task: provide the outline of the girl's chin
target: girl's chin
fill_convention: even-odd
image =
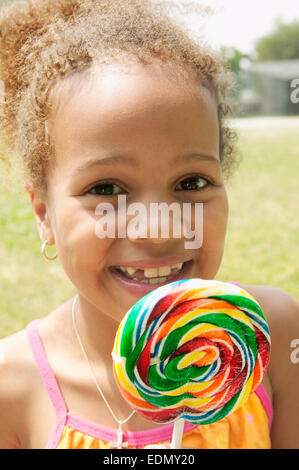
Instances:
[[[128,278],[124,273],[117,268],[113,266],[109,267],[108,271],[111,276],[121,289],[135,297],[135,302],[139,299],[150,292],[164,285],[180,280],[197,277],[192,274],[194,262],[195,261],[191,260],[184,263],[182,269],[174,276],[170,279],[165,282],[161,283],[151,284],[147,284],[140,281]]]

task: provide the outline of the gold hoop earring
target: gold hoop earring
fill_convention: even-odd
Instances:
[[[46,254],[45,249],[48,243],[48,240],[45,240],[42,245],[41,252],[44,257],[45,258],[50,261],[54,260],[56,259],[58,255],[57,254],[53,257],[50,257]]]

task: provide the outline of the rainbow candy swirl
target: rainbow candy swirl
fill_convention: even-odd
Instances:
[[[269,360],[270,344],[269,328],[260,306],[248,292],[233,284],[199,279],[188,279],[171,283],[154,290],[139,300],[127,313],[120,325],[115,340],[113,352],[113,370],[120,392],[127,401],[138,413],[151,420],[162,423],[170,422],[182,417],[193,424],[208,424],[220,420],[240,407],[261,382]]]

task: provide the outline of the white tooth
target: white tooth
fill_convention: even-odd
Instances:
[[[149,269],[144,269],[144,275],[146,278],[150,278],[157,277],[158,275],[158,269],[154,268],[147,268]]]
[[[171,267],[169,266],[158,267],[158,272],[159,276],[166,276],[170,274],[171,272]]]
[[[150,279],[149,280],[150,285],[151,284],[155,284],[158,283],[158,280],[159,282],[160,278],[152,278]]]
[[[124,269],[126,269],[126,271],[130,274],[128,275],[132,275],[137,271],[135,270],[137,269],[128,267]]]
[[[159,281],[158,283],[162,283],[161,284],[166,282],[167,281],[167,277],[161,277],[160,276]]]
[[[172,269],[175,269],[180,270],[182,267],[183,263],[178,263],[173,265],[172,264]]]
[[[119,266],[119,269],[124,272],[126,271],[126,268],[123,266]]]

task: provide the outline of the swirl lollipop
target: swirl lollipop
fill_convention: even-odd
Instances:
[[[129,310],[121,322],[115,340],[113,352],[113,368],[116,381],[121,393],[131,407],[146,418],[159,423],[180,422],[175,427],[175,434],[182,433],[182,424],[184,419],[195,424],[208,424],[223,419],[245,403],[249,396],[261,382],[269,360],[270,344],[269,329],[264,315],[257,301],[246,291],[235,285],[212,280],[186,279],[161,286],[143,297]]]

